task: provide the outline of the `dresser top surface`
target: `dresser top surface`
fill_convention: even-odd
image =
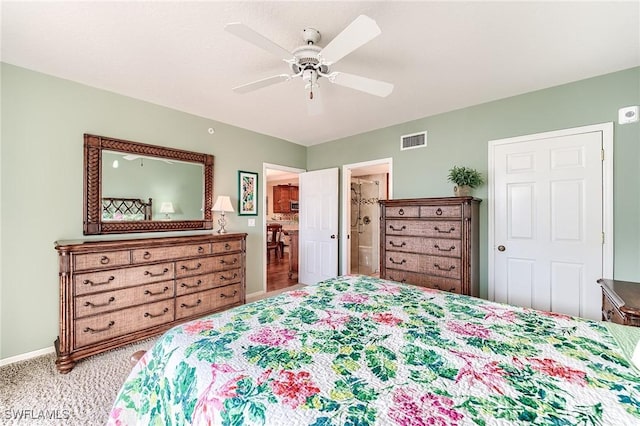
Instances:
[[[204,234],[190,234],[175,236],[151,237],[128,237],[113,239],[92,239],[60,240],[55,242],[55,247],[58,251],[67,249],[80,250],[100,247],[101,248],[130,248],[142,246],[159,245],[167,245],[194,244],[212,242],[220,242],[247,238],[247,233],[237,233],[217,234],[208,233]]]
[[[624,309],[629,311],[640,312],[640,283],[634,282],[616,280],[606,279],[601,279],[597,281],[602,287],[605,292],[610,294],[613,293],[623,302]]]

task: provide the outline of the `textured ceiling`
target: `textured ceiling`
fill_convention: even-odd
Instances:
[[[177,2],[14,2],[2,1],[2,61],[234,125],[304,145],[312,145],[464,107],[640,65],[640,1],[627,2],[396,2]],[[242,95],[232,92],[232,87],[289,71],[287,65],[276,57],[224,31],[225,23],[242,22],[290,51],[302,43],[301,30],[309,25],[322,33],[319,45],[324,46],[361,13],[375,19],[383,34],[335,64],[332,69],[395,83],[394,93],[384,99],[319,80],[323,114],[309,116],[303,82],[297,79]]]

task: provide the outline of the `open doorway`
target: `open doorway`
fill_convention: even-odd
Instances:
[[[342,241],[342,274],[360,274],[374,276],[379,275],[380,229],[379,221],[380,214],[378,201],[392,198],[392,158],[387,158],[343,166],[342,204],[342,234],[346,236]]]
[[[279,165],[264,163],[263,168],[264,183],[262,193],[264,212],[264,218],[262,226],[265,244],[263,244],[263,259],[264,269],[263,291],[268,292],[285,289],[298,283],[298,262],[297,235],[299,219],[298,205],[299,195],[298,187],[299,183],[299,174],[306,170]]]

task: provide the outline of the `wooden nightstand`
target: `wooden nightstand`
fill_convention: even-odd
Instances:
[[[640,326],[640,283],[606,279],[599,279],[598,282],[601,286],[602,290],[602,320],[616,323],[624,325]]]

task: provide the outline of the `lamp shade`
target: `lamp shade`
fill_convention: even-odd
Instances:
[[[172,202],[163,202],[161,205],[160,209],[160,213],[173,213],[175,212],[174,209]]]
[[[222,196],[218,196],[214,205],[212,208],[212,211],[227,212],[234,212],[234,210],[230,200],[229,196],[220,195]]]

